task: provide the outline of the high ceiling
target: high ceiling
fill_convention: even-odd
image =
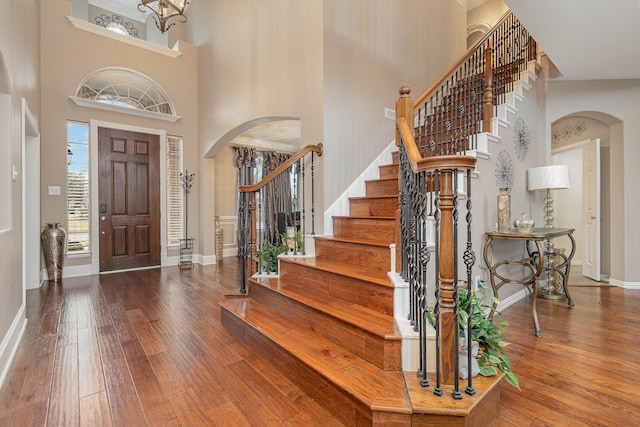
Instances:
[[[536,40],[560,72],[565,80],[640,79],[640,0],[505,0],[505,2]]]
[[[548,56],[562,75],[562,79],[571,80],[640,79],[640,0],[503,0],[538,42],[539,46]],[[293,120],[283,120],[260,125],[238,136],[240,139],[268,141],[274,139],[278,143],[300,145],[300,122]],[[109,9],[135,19],[144,20],[144,15],[137,10],[138,0],[89,0],[90,3],[100,7],[110,6]],[[467,0],[467,5],[469,10],[482,5],[489,0]]]

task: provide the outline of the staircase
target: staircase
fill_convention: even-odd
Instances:
[[[333,237],[315,237],[315,257],[280,257],[279,276],[254,276],[248,279],[249,292],[245,296],[228,298],[221,302],[222,324],[267,359],[345,425],[489,426],[498,415],[501,377],[477,377],[468,383],[462,400],[458,382],[457,353],[456,311],[448,308],[458,305],[453,296],[453,250],[442,251],[446,259],[440,272],[440,305],[450,310],[440,315],[439,360],[445,369],[438,367],[435,376],[429,369],[418,378],[415,371],[403,371],[402,350],[412,356],[416,349],[403,349],[402,338],[394,319],[394,287],[388,274],[391,269],[391,244],[401,237],[403,246],[396,248],[405,258],[409,252],[407,242],[420,242],[397,223],[399,175],[403,176],[403,221],[407,221],[404,210],[409,205],[414,207],[436,197],[437,212],[445,212],[440,223],[445,225],[439,241],[449,247],[455,236],[449,222],[453,216],[451,184],[453,171],[468,170],[471,178],[476,158],[489,159],[489,141],[499,141],[498,129],[507,125],[506,117],[527,84],[529,76],[535,77],[535,43],[509,13],[498,22],[505,29],[482,54],[463,57],[455,67],[471,71],[476,66],[486,67],[482,75],[445,74],[414,102],[409,96],[409,88],[403,87],[396,105],[397,143],[402,145],[403,165],[399,168],[399,154],[394,152],[392,164],[378,167],[379,178],[365,182],[366,196],[349,198],[349,216],[333,216]],[[419,283],[411,282],[410,303],[416,319],[423,318],[425,294],[436,285],[420,276]],[[406,172],[422,173],[424,186],[410,194],[406,188]],[[502,61],[513,53],[502,34],[508,32],[522,48],[513,63]],[[424,348],[427,334],[422,328],[418,335]],[[420,351],[420,366],[428,366],[424,352]],[[424,209],[414,219],[428,221]],[[432,181],[434,171],[442,176],[442,182]],[[496,56],[498,67],[491,67],[492,55]],[[434,191],[431,197],[424,197],[424,191]],[[406,303],[405,299],[395,304],[396,309]],[[467,267],[467,276],[470,283],[471,267]]]
[[[315,258],[280,258],[280,277],[252,277],[249,282],[249,295],[244,298],[228,298],[221,303],[222,324],[280,368],[303,390],[323,405],[345,425],[365,425],[397,423],[408,426],[412,410],[401,367],[401,339],[393,318],[393,287],[387,276],[390,266],[390,245],[395,239],[395,213],[398,203],[397,156],[394,164],[380,167],[380,178],[366,182],[366,196],[350,199],[350,216],[333,217],[334,237],[315,237]]]

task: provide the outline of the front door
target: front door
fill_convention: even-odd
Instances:
[[[99,160],[99,235],[100,271],[107,271],[160,265],[160,223],[159,136],[106,128],[98,128]]]

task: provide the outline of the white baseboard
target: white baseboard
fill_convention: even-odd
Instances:
[[[15,317],[0,346],[0,389],[1,389],[10,367],[12,361],[15,355],[27,325],[27,320],[25,317],[25,305],[22,304]]]
[[[526,289],[521,289],[521,290],[512,295],[501,300],[500,301],[497,307],[497,311],[500,312],[519,301],[527,297],[529,293]]]
[[[624,289],[636,290],[640,289],[640,282],[634,282],[622,281],[617,279],[611,278],[609,278],[609,283],[610,285],[614,285]]]

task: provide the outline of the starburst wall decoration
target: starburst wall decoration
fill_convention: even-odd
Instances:
[[[495,172],[496,184],[498,188],[512,188],[514,181],[514,166],[510,156],[505,150],[499,152],[497,159]]]
[[[531,135],[529,130],[524,120],[520,117],[516,119],[514,130],[514,148],[517,158],[521,160],[524,160],[527,154],[529,146],[531,142]]]

